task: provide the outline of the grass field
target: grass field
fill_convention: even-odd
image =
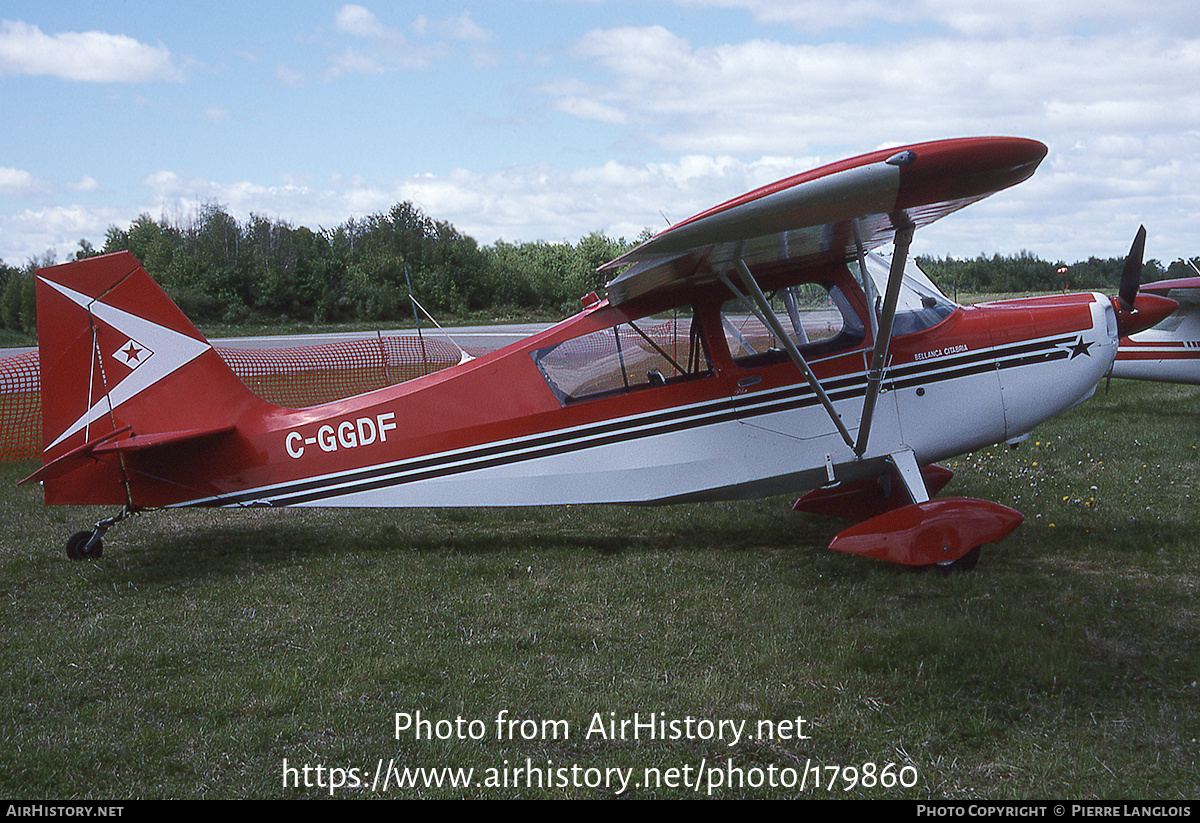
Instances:
[[[976,572],[939,576],[832,553],[823,548],[841,524],[790,512],[788,499],[659,508],[566,507],[525,510],[346,511],[320,510],[149,513],[112,528],[101,561],[70,562],[61,551],[67,535],[112,512],[41,506],[36,489],[13,485],[33,464],[0,465],[3,698],[0,702],[0,796],[53,799],[164,797],[482,797],[1129,798],[1200,797],[1200,572],[1197,567],[1200,389],[1114,381],[1091,401],[1041,428],[1018,450],[996,447],[943,463],[958,473],[945,493],[999,500],[1026,513],[1027,522],[999,546],[986,548]],[[405,769],[474,768],[468,787],[425,785],[446,771],[422,773],[417,787],[395,785]],[[389,783],[371,785],[381,763]]]

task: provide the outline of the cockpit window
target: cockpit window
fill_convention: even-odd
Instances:
[[[899,336],[920,331],[938,324],[952,313],[957,306],[943,294],[910,258],[906,264],[898,299],[892,335]],[[872,285],[872,292],[868,300],[874,305],[877,315],[881,312],[890,269],[890,261],[877,254],[871,253],[866,256],[867,271]]]
[[[698,322],[688,314],[666,319],[647,318],[636,323],[627,323],[594,332],[533,352],[533,360],[551,388],[562,403],[665,385],[710,374],[713,367],[704,346]]]
[[[781,289],[766,296],[776,317],[797,349],[806,356],[820,356],[855,344],[864,338],[863,323],[839,287],[824,283],[807,283]],[[786,359],[785,351],[750,299],[740,297],[726,302],[722,308],[722,325],[731,355],[740,366],[754,365]]]

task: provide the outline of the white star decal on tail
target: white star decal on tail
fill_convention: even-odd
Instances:
[[[98,319],[111,326],[127,337],[129,341],[111,356],[133,369],[123,380],[108,389],[107,395],[94,400],[87,411],[47,446],[48,450],[98,419],[110,409],[115,409],[211,348],[209,344],[111,306],[89,296],[48,280],[40,278],[47,284]]]
[[[135,369],[150,358],[155,352],[131,338],[112,355],[114,359],[122,363],[131,369]]]

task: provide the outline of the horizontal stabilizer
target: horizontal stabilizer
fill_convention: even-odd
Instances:
[[[180,444],[212,436],[224,434],[234,431],[236,427],[232,425],[184,431],[165,432],[133,436],[124,439],[110,440],[97,446],[95,450],[98,453],[125,453]]]
[[[842,483],[831,487],[814,489],[796,501],[793,507],[794,511],[825,515],[860,522],[913,503],[898,473],[894,472],[889,475],[867,478],[851,483]],[[930,498],[935,497],[953,478],[953,472],[940,466],[931,464],[921,467],[921,475]]]
[[[144,435],[129,436],[133,426],[127,426],[99,437],[53,460],[28,477],[20,481],[18,485],[60,477],[81,466],[107,455],[134,452],[180,444],[234,431],[236,427],[230,425],[206,429],[156,433]]]
[[[997,503],[969,498],[944,498],[906,506],[876,516],[839,533],[830,544],[830,549],[913,566],[952,563],[979,546],[996,542],[1004,538],[1023,522],[1024,516],[1019,512]]]
[[[18,482],[18,485],[48,480],[63,476],[73,470],[94,461],[94,456],[96,449],[120,437],[129,433],[132,427],[127,425],[119,429],[106,433],[87,442],[48,462],[39,470]]]

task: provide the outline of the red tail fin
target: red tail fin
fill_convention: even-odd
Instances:
[[[44,467],[37,477],[45,482],[46,502],[157,505],[156,501],[138,498],[139,482],[126,471],[123,455],[133,450],[183,442],[193,437],[233,432],[237,418],[250,407],[263,404],[244,385],[128,251],[40,270],[36,281],[42,388]]]

